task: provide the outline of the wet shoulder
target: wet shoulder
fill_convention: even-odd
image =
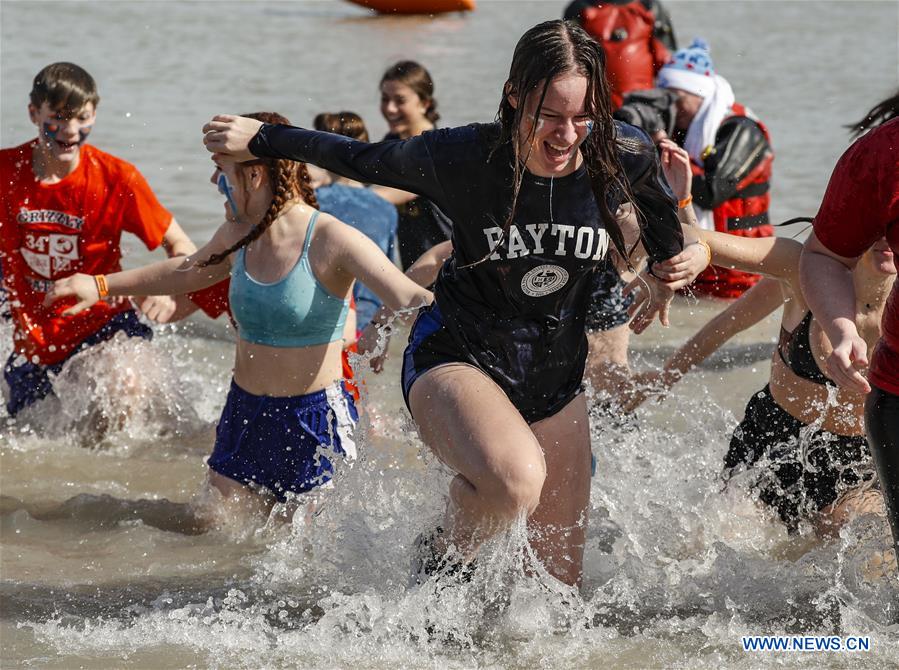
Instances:
[[[90,170],[102,174],[109,184],[121,183],[128,184],[139,172],[136,166],[125,160],[104,151],[91,144],[85,144],[82,148],[81,158]]]
[[[13,147],[0,150],[0,171],[5,177],[24,169],[30,169],[31,153],[35,141],[33,140],[16,147]],[[9,180],[5,178],[4,183]]]
[[[873,153],[895,167],[899,165],[899,118],[895,118],[873,129],[858,139],[847,152],[861,156],[869,155]]]
[[[493,140],[499,135],[499,124],[484,124],[474,123],[465,126],[437,129],[428,131],[422,135],[435,159],[439,157],[455,158],[478,158],[487,153]]]

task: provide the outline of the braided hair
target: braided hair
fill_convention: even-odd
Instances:
[[[261,166],[267,170],[273,194],[272,200],[263,218],[241,239],[226,250],[212,255],[207,259],[198,263],[199,268],[219,264],[234,252],[246,246],[260,237],[291,202],[299,199],[317,210],[318,204],[306,165],[301,162],[283,159],[260,158],[238,164],[242,168]],[[276,113],[268,112],[259,112],[242,116],[271,124],[290,125],[288,119]]]

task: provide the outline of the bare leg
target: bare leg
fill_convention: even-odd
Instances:
[[[167,499],[141,499],[135,500],[119,499],[109,495],[80,494],[60,503],[46,503],[34,505],[19,503],[18,507],[12,506],[14,499],[4,498],[2,507],[25,508],[33,518],[43,521],[70,520],[100,528],[113,527],[124,521],[139,520],[145,524],[165,531],[193,535],[204,533],[211,529],[237,525],[245,527],[245,521],[252,519],[261,522],[266,520],[275,502],[273,497],[257,493],[231,479],[209,470],[205,489],[217,491],[212,499],[202,492],[191,502],[174,502]]]
[[[511,523],[522,513],[529,515],[537,508],[546,475],[546,466],[537,438],[502,390],[480,370],[466,364],[448,364],[429,370],[416,381],[410,390],[410,405],[424,441],[440,460],[459,474],[452,480],[443,541],[468,555],[473,554],[484,540]]]
[[[882,492],[872,489],[850,491],[832,504],[822,510],[815,522],[815,529],[820,536],[829,537],[837,536],[841,528],[855,517],[866,514],[875,514],[886,518],[886,509]],[[882,552],[875,552],[867,561],[864,572],[867,578],[873,581],[883,575],[895,575],[897,571],[896,552],[892,549]]]
[[[547,475],[539,505],[529,519],[529,527],[532,546],[550,574],[568,585],[579,585],[582,576],[583,560],[591,477],[591,457],[589,423],[585,396],[580,394],[558,413],[531,426],[542,448],[547,466]]]
[[[275,497],[269,494],[261,493],[252,490],[238,481],[222,475],[210,469],[207,473],[206,487],[219,493],[212,500],[206,499],[202,495],[193,504],[195,515],[209,528],[220,528],[237,523],[243,527],[245,520],[256,520],[260,526],[268,517],[276,501]]]
[[[863,514],[875,514],[886,517],[886,512],[882,495],[879,490],[867,489],[849,491],[832,504],[822,509],[818,517],[815,521],[815,529],[819,535],[832,537],[838,535],[841,528],[853,518]]]
[[[438,367],[424,374],[411,388],[410,403],[424,441],[445,464],[459,473],[451,482],[445,539],[465,554],[472,555],[483,541],[512,522],[523,513],[528,515],[534,549],[551,574],[571,586],[580,582],[590,478],[590,448],[589,425],[585,399],[581,394],[554,416],[528,426],[502,390],[481,371],[461,363]]]
[[[622,390],[630,387],[631,373],[628,361],[629,328],[626,324],[606,331],[596,331],[588,334],[589,352],[585,373],[586,377],[598,393],[605,393],[614,398],[620,397]]]

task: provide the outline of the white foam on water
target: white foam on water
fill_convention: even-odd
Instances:
[[[409,567],[414,537],[434,526],[442,511],[450,475],[422,450],[414,428],[383,390],[381,379],[368,379],[367,409],[356,435],[361,456],[351,468],[340,468],[334,487],[314,495],[316,515],[296,514],[292,525],[262,530],[263,548],[248,558],[251,576],[212,596],[190,595],[129,608],[118,615],[95,618],[66,615],[25,624],[40,642],[62,654],[95,657],[175,646],[194,650],[200,663],[213,667],[603,667],[611,661],[624,667],[754,667],[767,663],[791,667],[866,667],[899,663],[896,578],[870,569],[870,556],[889,547],[886,521],[871,514],[851,522],[836,540],[820,542],[808,533],[791,538],[773,516],[751,501],[748,478],[737,477],[722,491],[721,460],[736,419],[709,394],[675,393],[661,405],[648,404],[635,422],[615,422],[595,414],[593,444],[599,466],[593,480],[583,589],[575,591],[550,578],[532,556],[522,522],[484,547],[470,583],[436,580],[409,587]],[[746,655],[739,647],[741,634],[870,635],[871,653]]]

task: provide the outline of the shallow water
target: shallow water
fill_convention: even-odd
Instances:
[[[449,476],[422,452],[396,386],[401,336],[385,374],[368,379],[361,462],[342,476],[312,523],[271,524],[258,531],[239,523],[221,532],[189,536],[159,530],[136,520],[127,500],[150,499],[164,518],[163,498],[186,503],[201,486],[214,425],[227,388],[233,351],[229,328],[200,319],[185,326],[159,328],[152,344],[117,341],[89,353],[59,379],[60,398],[0,429],[0,630],[3,667],[721,667],[883,667],[899,665],[899,588],[864,567],[872,552],[885,547],[886,524],[874,517],[858,519],[834,541],[816,542],[809,531],[793,538],[749,500],[742,479],[722,493],[718,473],[729,435],[750,395],[764,385],[777,319],[771,318],[741,336],[720,356],[681,384],[667,401],[641,409],[635,426],[617,426],[597,416],[592,429],[598,466],[593,483],[584,588],[577,594],[556,584],[530,561],[520,528],[490,545],[471,583],[435,592],[435,585],[407,589],[411,540],[434,523]],[[562,2],[484,2],[473,16],[435,19],[373,18],[345,3],[2,3],[0,145],[15,145],[32,136],[24,109],[31,76],[48,61],[67,59],[85,65],[98,79],[103,99],[93,142],[138,164],[166,205],[199,242],[210,235],[222,213],[199,137],[200,125],[216,112],[273,108],[304,124],[322,109],[356,109],[380,135],[375,85],[382,69],[401,56],[419,59],[433,70],[445,125],[491,119],[514,42],[525,28],[561,13]],[[774,218],[814,213],[833,163],[848,142],[842,127],[897,85],[896,3],[672,2],[670,6],[682,43],[697,33],[710,41],[718,68],[771,128],[775,150]],[[871,636],[868,653],[746,654],[738,645],[741,634],[815,633]],[[719,307],[681,301],[670,330],[655,328],[634,341],[638,368],[656,365]],[[113,421],[124,412],[131,418],[97,442],[84,412],[99,405]],[[11,339],[6,325],[0,327],[0,357],[7,357]],[[132,237],[128,264],[149,258]],[[137,401],[124,390],[137,377],[144,387]],[[46,510],[75,498],[51,519]]]

